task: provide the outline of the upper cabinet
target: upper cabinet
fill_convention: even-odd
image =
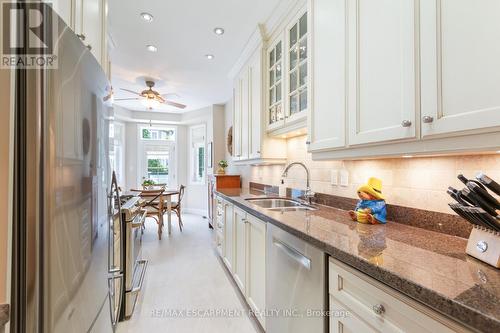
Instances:
[[[310,2],[310,7],[312,26],[312,48],[311,52],[312,84],[311,88],[312,94],[311,110],[308,121],[309,149],[317,151],[345,146],[346,142],[345,138],[346,102],[347,61],[346,56],[347,36],[346,11],[346,0],[316,0]]]
[[[415,120],[418,103],[416,96],[416,54],[418,40],[415,31],[415,18],[416,6],[414,0],[401,0],[397,1],[379,0],[349,0],[348,4],[347,17],[349,35],[347,40],[348,64],[348,118],[349,144],[353,145],[416,137]]]
[[[282,95],[284,95],[283,75],[283,43],[282,39],[277,39],[268,50],[267,55],[268,62],[267,67],[267,75],[268,79],[267,83],[268,91],[268,129],[271,130],[284,126],[285,115]]]
[[[424,137],[440,134],[482,129],[486,131],[499,131],[495,126],[500,126],[500,42],[500,21],[497,16],[500,11],[500,1],[494,0],[475,1],[471,0],[420,0],[422,25],[420,25],[421,55],[422,133]]]
[[[265,80],[264,75],[268,76],[269,71],[265,70],[264,51],[262,43],[257,43],[257,45],[249,57],[234,80],[233,95],[233,158],[236,163],[243,164],[250,163],[254,164],[267,163],[285,163],[286,159],[286,142],[282,139],[274,138],[269,136],[266,131],[266,122],[265,111],[270,109],[267,104],[263,90]],[[276,102],[273,107],[279,104]]]
[[[315,159],[334,159],[391,156],[406,154],[431,154],[498,150],[500,142],[500,44],[493,42],[500,39],[500,22],[494,14],[500,12],[500,2],[493,0],[403,0],[399,1],[379,0],[309,0],[312,24],[312,78],[310,115],[308,121],[309,149]]]
[[[310,69],[309,52],[310,41],[308,13],[306,8],[301,8],[296,15],[292,16],[282,30],[278,30],[272,42],[268,44],[267,55],[266,77],[267,95],[267,131],[272,135],[283,135],[306,127],[306,122],[309,104],[310,95],[308,73]]]
[[[84,45],[89,49],[108,76],[110,68],[109,62],[109,58],[107,50],[107,20],[108,0],[52,0],[53,7],[56,12],[75,33],[81,40]]]

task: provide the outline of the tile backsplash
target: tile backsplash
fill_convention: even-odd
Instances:
[[[371,176],[379,177],[383,183],[383,191],[387,202],[391,204],[416,208],[445,213],[453,213],[446,204],[453,201],[446,193],[447,186],[452,186],[460,188],[464,185],[455,177],[460,173],[469,178],[474,177],[478,171],[483,171],[496,181],[500,180],[500,154],[431,157],[397,158],[370,160],[344,161],[313,161],[306,147],[306,136],[287,139],[288,162],[298,161],[303,162],[310,168],[311,176],[311,187],[313,191],[328,194],[353,198],[357,198],[356,189]],[[281,181],[282,164],[271,166],[230,166],[230,171],[242,175],[244,187],[248,187],[250,181],[272,185],[279,185]],[[305,171],[299,167],[293,167],[285,180],[285,186],[295,188],[305,188],[306,180]],[[343,170],[348,172],[348,186],[331,185],[331,170]]]

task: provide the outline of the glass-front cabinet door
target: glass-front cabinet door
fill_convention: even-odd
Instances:
[[[268,129],[271,130],[282,126],[285,119],[283,101],[283,53],[283,44],[281,40],[277,40],[268,50],[267,74],[268,80],[268,99],[267,103],[268,113]]]
[[[308,108],[308,35],[307,12],[300,15],[296,20],[292,21],[287,30],[287,53],[288,57],[287,70],[288,85],[287,86],[287,97],[285,121],[290,122],[300,119],[306,116],[306,112]]]

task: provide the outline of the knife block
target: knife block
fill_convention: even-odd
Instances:
[[[500,268],[500,233],[493,231],[489,229],[476,226],[475,225],[469,237],[466,249],[466,253],[496,268]]]

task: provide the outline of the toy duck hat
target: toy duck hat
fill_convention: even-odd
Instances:
[[[382,181],[379,179],[374,177],[370,177],[372,178],[369,178],[367,184],[360,186],[357,191],[360,192],[364,192],[369,194],[376,198],[378,200],[385,200],[384,196],[382,194]]]

